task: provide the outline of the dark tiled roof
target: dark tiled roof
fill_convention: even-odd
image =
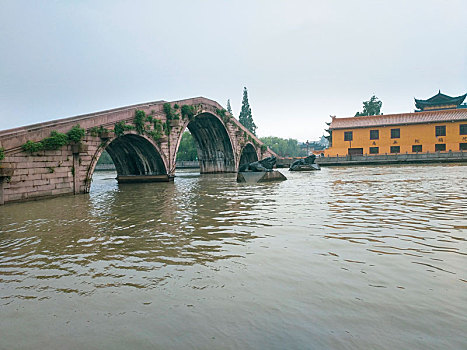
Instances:
[[[427,107],[439,106],[446,105],[459,105],[463,102],[467,95],[467,94],[461,95],[462,96],[453,97],[443,94],[439,91],[439,93],[432,97],[426,100],[416,99],[415,98],[415,102],[416,108],[422,109],[422,110]]]
[[[467,109],[462,108],[460,109],[453,109],[408,113],[384,115],[341,118],[333,118],[329,129],[363,128],[366,127],[378,127],[394,125],[429,123],[467,120]]]

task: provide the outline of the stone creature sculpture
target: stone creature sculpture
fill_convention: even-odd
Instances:
[[[240,166],[239,171],[240,172],[249,172],[247,171],[256,172],[271,172],[273,168],[273,167],[276,163],[276,157],[272,156],[270,157],[264,158],[263,160],[259,161],[258,161]]]
[[[316,156],[313,154],[303,159],[300,159],[293,162],[288,171],[301,170],[299,169],[303,167],[301,166],[309,166],[312,171],[311,167],[312,168],[318,171],[319,167],[315,162]]]

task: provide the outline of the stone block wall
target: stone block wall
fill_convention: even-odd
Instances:
[[[73,193],[73,177],[72,173],[73,159],[73,155],[71,151],[71,146],[55,151],[40,151],[32,155],[22,152],[6,157],[3,163],[14,170],[13,176],[9,180],[4,182],[4,201],[9,202],[58,195],[68,193]]]

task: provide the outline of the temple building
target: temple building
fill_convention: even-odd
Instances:
[[[324,154],[331,157],[349,155],[366,155],[433,152],[451,152],[467,151],[467,105],[462,104],[467,94],[456,97],[451,97],[440,93],[426,100],[415,99],[416,112],[408,113],[340,118],[333,117],[328,129],[330,146]]]
[[[467,95],[467,94],[462,95],[457,97],[451,97],[441,93],[439,89],[438,94],[426,100],[415,99],[415,106],[419,109],[415,112],[434,110],[438,110],[458,108],[467,108],[467,106],[462,104]]]

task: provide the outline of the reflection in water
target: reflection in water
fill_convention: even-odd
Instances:
[[[262,220],[255,220],[251,208],[254,201],[249,194],[252,189],[244,188],[232,197],[232,176],[184,177],[174,185],[170,183],[131,185],[117,185],[112,175],[106,173],[104,178],[100,179],[89,196],[67,197],[13,206],[8,219],[11,223],[4,231],[0,247],[4,253],[2,257],[11,263],[2,266],[16,272],[19,266],[29,265],[27,271],[32,267],[40,269],[32,275],[23,272],[19,274],[25,278],[15,278],[13,282],[21,282],[32,277],[40,282],[44,279],[60,279],[78,274],[81,279],[66,279],[67,287],[51,285],[46,288],[51,292],[61,291],[89,294],[96,288],[112,286],[129,285],[142,288],[154,287],[168,276],[153,277],[154,271],[166,267],[200,264],[240,256],[228,247],[232,245],[242,245],[256,237],[252,228],[262,225]],[[28,285],[15,285],[15,294],[22,289],[26,289],[29,299],[44,294],[42,287],[38,294]],[[258,212],[267,211],[269,201],[274,201],[270,194],[255,205],[266,204]],[[8,232],[20,232],[24,235],[18,240],[15,235],[9,239]],[[26,295],[11,295],[22,299]],[[241,224],[249,225],[245,230]]]
[[[374,348],[463,348],[466,344],[463,334],[466,327],[467,296],[467,212],[466,165],[427,166],[389,166],[346,168],[328,168],[312,173],[287,173],[287,182],[260,185],[236,184],[234,175],[202,175],[186,172],[179,174],[174,183],[117,185],[112,173],[95,173],[91,194],[0,206],[0,306],[2,310],[0,348],[168,348],[311,348]],[[55,329],[50,340],[49,324]]]

